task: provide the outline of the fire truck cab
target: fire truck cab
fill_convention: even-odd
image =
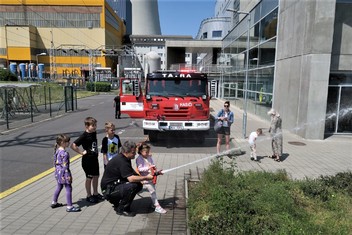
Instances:
[[[208,132],[210,128],[210,96],[208,90],[208,82],[206,74],[185,70],[177,71],[158,71],[147,74],[143,90],[141,80],[121,79],[120,93],[121,99],[121,112],[127,114],[131,117],[140,117],[144,118],[143,123],[144,134],[148,135],[150,141],[155,143],[158,139],[158,135],[162,132],[186,132],[186,134],[193,134],[198,142],[204,142],[205,136]],[[131,94],[128,98],[127,90],[128,85]]]

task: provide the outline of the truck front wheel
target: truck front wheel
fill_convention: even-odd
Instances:
[[[153,143],[157,142],[158,136],[157,137],[157,132],[151,131],[150,131],[148,135],[149,139],[150,142]]]

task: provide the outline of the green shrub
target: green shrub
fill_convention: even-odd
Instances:
[[[307,179],[305,182],[302,182],[301,187],[304,193],[309,196],[318,198],[323,201],[327,201],[336,190],[347,194],[352,197],[352,172],[342,172],[337,174],[333,176],[320,176],[318,179],[312,180]]]
[[[324,185],[325,184],[327,186],[332,187],[337,190],[341,190],[346,193],[350,196],[352,197],[352,172],[342,172],[337,174],[333,176],[321,176],[320,179]]]
[[[322,179],[298,181],[290,180],[285,171],[279,171],[274,173],[266,172],[247,172],[237,173],[233,170],[223,168],[221,162],[215,160],[204,173],[201,181],[190,187],[188,204],[189,212],[189,227],[192,234],[348,234],[352,232],[352,198],[339,189],[326,184]],[[340,177],[338,182],[345,181],[348,177]],[[335,181],[330,178],[327,182]]]
[[[86,89],[87,91],[102,92],[107,92],[111,91],[111,84],[107,82],[87,82],[86,85]]]
[[[329,195],[331,195],[332,194],[330,188],[317,179],[313,180],[308,179],[304,182],[302,182],[301,187],[305,195],[311,197],[322,200],[322,201],[326,201],[329,199]]]
[[[9,70],[1,68],[0,71],[0,81],[18,81],[18,79],[16,75],[14,74]]]

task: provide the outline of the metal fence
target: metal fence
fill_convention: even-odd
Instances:
[[[55,87],[30,83],[26,84],[0,84],[0,132],[2,132],[32,124],[33,123],[42,121],[62,115],[67,112],[77,110],[77,94],[76,89],[72,86]]]

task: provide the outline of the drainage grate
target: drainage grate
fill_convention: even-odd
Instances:
[[[289,141],[288,143],[293,145],[300,146],[305,146],[306,144],[302,142],[294,141]]]

